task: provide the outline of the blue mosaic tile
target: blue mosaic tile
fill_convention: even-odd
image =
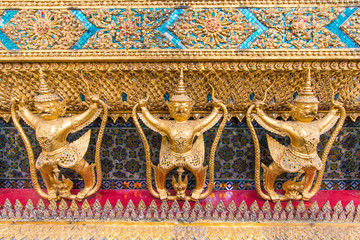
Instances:
[[[354,41],[348,36],[340,29],[341,25],[354,13],[359,9],[357,8],[353,7],[355,8],[347,8],[340,14],[338,18],[326,26],[325,27],[338,36],[342,42],[343,42],[350,48],[357,48],[359,47],[357,43]]]
[[[82,49],[83,47],[89,39],[91,37],[99,30],[97,27],[90,23],[86,17],[81,11],[82,10],[71,10],[71,11],[74,15],[87,29],[87,31],[83,34],[79,40],[72,48],[74,50]]]
[[[180,49],[184,49],[186,48],[181,42],[181,40],[170,31],[169,31],[168,27],[169,27],[176,22],[181,15],[182,14],[183,14],[185,10],[183,9],[175,9],[177,10],[173,11],[169,18],[169,20],[167,21],[162,25],[155,30],[157,30],[165,36],[173,43],[176,48]]]
[[[9,38],[9,37],[4,34],[1,30],[2,26],[3,28],[5,24],[8,23],[13,16],[17,14],[18,10],[6,10],[3,14],[0,19],[0,40],[5,47],[9,50],[19,50],[19,49]]]
[[[244,15],[247,19],[249,21],[254,25],[257,29],[252,35],[243,42],[240,46],[241,49],[250,49],[251,45],[259,36],[265,32],[268,28],[261,23],[254,15],[249,9],[240,9],[240,10]]]

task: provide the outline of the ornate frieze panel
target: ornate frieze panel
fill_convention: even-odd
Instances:
[[[359,26],[358,15],[358,8],[355,3],[337,4],[327,1],[328,5],[315,5],[310,1],[289,1],[281,4],[258,2],[248,2],[214,1],[206,5],[199,1],[132,1],[130,6],[124,2],[99,3],[95,5],[90,1],[75,2],[65,1],[18,2],[12,1],[11,3],[5,2],[1,5],[3,9],[0,16],[0,51],[1,61],[10,61],[19,59],[36,60],[45,60],[43,58],[75,60],[92,60],[101,58],[102,60],[157,59],[167,60],[176,59],[186,59],[211,60],[220,58],[227,59],[278,59],[285,58],[300,59],[307,58],[320,59],[357,58],[359,45],[357,30]]]
[[[210,1],[198,0],[174,0],[170,1],[166,0],[158,0],[154,1],[144,0],[113,0],[105,1],[83,0],[9,0],[5,1],[3,0],[0,8],[21,8],[19,7],[36,8],[42,7],[49,8],[67,8],[76,6],[80,8],[91,7],[125,7],[129,6],[129,2],[131,2],[131,6],[140,7],[145,7],[156,6],[160,7],[165,6],[177,7],[189,5],[205,7],[210,5],[215,6],[243,6],[260,7],[284,5],[296,7],[303,4],[313,6],[325,4],[337,5],[338,6],[356,5],[359,0],[214,0]]]

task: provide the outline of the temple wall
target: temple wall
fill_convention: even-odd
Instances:
[[[358,239],[360,234],[360,173],[360,0],[172,0],[109,0],[105,1],[83,0],[0,0],[0,238],[8,239],[143,239],[320,239]],[[332,108],[334,99],[343,103],[346,110],[346,120],[329,153],[320,192],[310,199],[293,184],[294,192],[302,193],[289,201],[275,203],[263,200],[255,190],[255,157],[254,144],[245,118],[248,107],[260,100],[265,101],[264,110],[271,117],[281,120],[292,120],[289,104],[300,92],[310,69],[313,91],[320,102],[316,119],[320,119]],[[100,154],[103,180],[100,190],[82,202],[74,197],[84,185],[79,175],[68,169],[61,169],[61,173],[73,181],[75,190],[70,195],[69,182],[56,183],[55,198],[60,201],[42,199],[41,190],[32,188],[28,156],[23,142],[11,119],[11,98],[22,98],[31,111],[35,111],[33,99],[37,96],[42,71],[50,88],[66,102],[66,116],[72,116],[88,109],[91,95],[98,94],[108,106],[109,113]],[[227,121],[215,154],[215,187],[211,195],[200,201],[183,197],[178,201],[162,201],[147,190],[144,147],[132,117],[133,108],[142,98],[149,97],[148,108],[157,118],[170,119],[166,105],[177,86],[182,71],[188,94],[195,102],[190,119],[198,119],[211,113],[214,98],[219,99],[228,107]],[[68,141],[72,142],[91,129],[92,134],[85,160],[93,164],[101,118],[97,118],[94,122],[77,132],[69,135]],[[270,135],[283,144],[289,144],[289,139],[270,133],[253,121],[260,143],[261,162],[268,166],[272,162],[265,134]],[[151,157],[154,164],[158,164],[161,136],[142,124],[150,145]],[[41,151],[32,128],[21,120],[21,125],[28,136],[36,159]],[[210,149],[220,123],[204,133],[206,158],[205,165],[209,160]],[[333,131],[321,135],[318,151],[320,156]],[[296,174],[283,174],[276,181],[275,190],[283,189],[281,185]],[[195,179],[190,173],[188,189],[194,189]],[[172,188],[170,172],[166,188]],[[46,189],[38,171],[41,188]],[[71,195],[72,201],[63,200]]]

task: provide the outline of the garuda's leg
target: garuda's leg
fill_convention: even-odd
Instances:
[[[40,168],[39,169],[40,172],[45,184],[47,189],[47,193],[49,198],[48,200],[56,200],[57,198],[57,193],[54,185],[55,185],[54,175],[53,170],[53,165],[49,165],[45,164]]]
[[[76,199],[78,200],[82,200],[90,190],[94,187],[95,181],[94,171],[94,167],[93,165],[89,165],[84,159],[82,159],[69,169],[71,169],[78,173],[83,178],[84,184],[85,187],[77,194]]]
[[[304,189],[302,193],[303,197],[303,200],[308,201],[310,198],[309,193],[312,187],[313,183],[316,173],[316,169],[312,167],[305,169],[305,178]]]
[[[203,191],[205,184],[206,178],[206,174],[208,166],[202,166],[196,169],[190,168],[187,168],[194,174],[196,183],[195,188],[192,192],[191,197],[191,198],[196,200],[200,198],[200,196]]]
[[[266,166],[262,164],[262,166],[264,170],[264,187],[266,191],[269,195],[272,201],[274,201],[274,202],[279,200],[279,195],[274,191],[274,187],[275,181],[278,176],[284,172],[274,161],[269,167],[266,167]]]
[[[169,168],[164,168],[160,166],[160,164],[156,166],[153,166],[154,171],[155,181],[156,187],[159,194],[159,196],[161,200],[165,200],[168,199],[168,193],[166,189],[166,178],[167,174],[175,167]]]

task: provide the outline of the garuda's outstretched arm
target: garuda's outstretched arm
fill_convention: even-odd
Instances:
[[[218,103],[214,103],[214,108],[210,114],[203,118],[198,120],[198,124],[195,124],[195,132],[199,132],[197,133],[200,134],[206,131],[212,127],[218,122],[221,117],[220,110],[219,112],[220,107]]]
[[[19,111],[20,115],[26,123],[32,127],[32,128],[36,128],[36,126],[39,121],[40,117],[39,117],[35,114],[32,113],[25,104],[23,100],[20,100],[19,105]]]
[[[101,111],[98,106],[99,98],[96,96],[91,96],[91,103],[89,109],[82,113],[74,116],[71,119],[71,132],[75,132],[78,131],[86,126],[95,120],[99,115]]]
[[[336,108],[332,108],[324,117],[316,121],[320,129],[321,134],[322,134],[330,130],[336,123],[339,117],[337,114],[338,109]]]
[[[258,107],[256,107],[256,112],[255,119],[262,127],[271,132],[275,133],[279,135],[283,136],[287,135],[285,133],[289,131],[289,128],[288,130],[284,121],[280,121],[273,118],[267,115],[263,110]]]
[[[140,100],[140,104],[142,113],[140,114],[139,115],[142,120],[146,126],[155,131],[159,133],[164,136],[166,133],[165,127],[164,120],[157,118],[152,114],[150,112],[147,108],[145,103],[141,101]]]

